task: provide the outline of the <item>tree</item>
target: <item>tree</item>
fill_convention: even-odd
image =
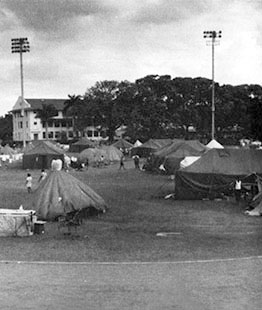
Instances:
[[[48,121],[53,118],[53,117],[58,115],[58,113],[54,105],[50,104],[42,104],[42,108],[37,110],[36,112],[37,112],[35,117],[40,119],[42,123],[45,128],[46,139],[48,139]]]
[[[0,117],[0,138],[3,142],[4,143],[12,144],[13,140],[13,127],[12,114],[7,114],[3,117]]]
[[[129,116],[130,104],[133,92],[132,84],[130,82],[126,81],[119,82],[115,81],[101,81],[103,82],[98,82],[92,87],[87,90],[84,97],[85,105],[85,111],[88,116],[89,114],[89,121],[95,126],[100,126],[106,128],[108,133],[109,141],[113,141],[116,129],[123,124],[125,124]]]
[[[87,114],[85,110],[85,103],[81,95],[68,95],[69,99],[65,101],[64,106],[65,104],[63,111],[66,116],[72,117],[73,127],[74,132],[83,132],[87,124],[86,125],[87,119]]]
[[[130,107],[130,111],[127,122],[128,128],[127,135],[133,139],[131,140],[139,139],[143,141],[147,140],[150,138],[160,138],[167,135],[167,132],[170,121],[168,111],[168,103],[170,99],[169,92],[170,94],[170,83],[171,79],[169,75],[164,76],[150,75],[140,79],[136,80],[133,93],[133,103]]]

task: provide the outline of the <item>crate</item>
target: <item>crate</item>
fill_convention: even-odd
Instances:
[[[34,233],[37,234],[43,234],[45,231],[45,226],[44,226],[46,222],[44,221],[35,221],[34,224]]]

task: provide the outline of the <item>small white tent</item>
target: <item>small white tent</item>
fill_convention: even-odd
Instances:
[[[136,140],[135,144],[134,142],[134,147],[140,147],[138,146],[142,145],[142,142],[138,140]]]
[[[214,139],[213,139],[205,146],[211,149],[215,148],[216,149],[222,149],[224,148],[219,142]]]

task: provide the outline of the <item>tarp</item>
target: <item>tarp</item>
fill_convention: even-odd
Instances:
[[[262,214],[262,179],[258,177],[257,176],[256,182],[257,180],[257,184],[258,192],[253,198],[250,204],[250,207],[254,208],[252,210],[248,210],[244,213],[251,216],[261,216]]]
[[[59,159],[64,160],[64,151],[61,149],[57,147],[52,143],[48,141],[40,141],[34,146],[36,147],[31,148],[24,153],[23,158],[23,168],[26,169],[48,169],[51,167],[51,163],[53,159]]]
[[[152,156],[152,167],[154,171],[159,168],[162,163],[167,174],[174,174],[176,170],[180,169],[180,162],[187,156],[200,156],[208,150],[204,145],[197,140],[175,140],[173,143],[162,148],[155,152]]]
[[[79,153],[83,151],[83,150],[91,147],[95,147],[95,142],[92,141],[85,137],[83,137],[78,141],[72,144],[69,149],[69,152],[74,152]]]
[[[175,178],[175,197],[178,199],[197,199],[219,197],[223,194],[228,194],[234,181],[238,176],[242,181],[242,183],[255,183],[255,173],[258,175],[262,175],[262,150],[238,149],[226,149],[211,149],[201,156],[202,157],[188,167],[177,170]]]
[[[31,208],[36,211],[36,214],[39,219],[48,220],[53,220],[60,216],[64,216],[69,213],[77,211],[83,211],[83,213],[88,209],[92,208],[100,212],[104,212],[106,208],[105,201],[93,190],[87,185],[68,173],[63,171],[55,171],[50,172],[46,179],[40,183],[40,185],[33,194],[32,200],[33,202]]]
[[[186,156],[180,163],[180,168],[184,168],[190,166],[192,164],[202,156]]]
[[[151,155],[154,152],[167,145],[171,144],[174,141],[171,139],[149,139],[148,141],[137,147],[134,147],[131,152],[131,155],[137,155],[141,157],[147,157]]]
[[[27,210],[29,211],[24,210],[0,209],[0,237],[18,236],[20,237],[33,235],[33,214],[36,213],[32,210]]]

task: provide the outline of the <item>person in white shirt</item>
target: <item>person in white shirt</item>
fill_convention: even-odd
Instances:
[[[47,173],[44,168],[43,170],[42,168],[41,173],[41,174],[38,180],[38,182],[40,182],[44,180],[47,176]]]
[[[235,182],[235,189],[234,187],[235,192],[235,196],[236,202],[239,202],[241,198],[242,183],[240,179],[238,177]]]

